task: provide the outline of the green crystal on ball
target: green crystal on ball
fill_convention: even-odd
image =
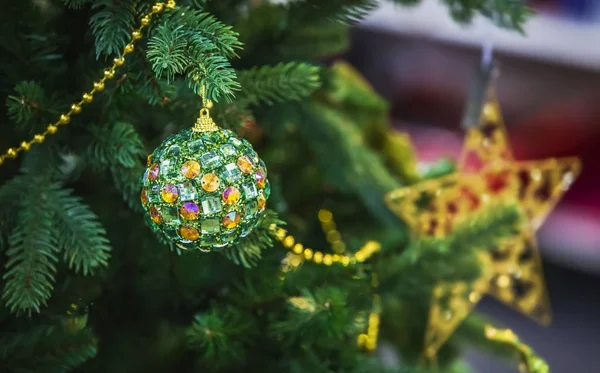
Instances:
[[[229,144],[224,144],[226,145],[221,146],[219,150],[224,157],[232,157],[236,155],[236,149],[233,145]]]
[[[219,144],[224,142],[226,138],[226,136],[221,132],[223,131],[209,131],[201,134],[201,137],[205,146],[209,147],[209,146],[214,148],[215,147]]]
[[[201,203],[202,211],[205,214],[212,214],[216,213],[221,212],[223,207],[222,205],[221,198],[212,196],[206,196],[201,199]]]
[[[224,247],[238,242],[240,238],[248,235],[257,224],[264,211],[258,212],[258,202],[261,194],[267,198],[271,190],[267,180],[263,188],[259,188],[255,176],[256,172],[260,170],[267,176],[267,171],[248,141],[239,139],[232,131],[222,130],[197,133],[190,130],[185,130],[167,138],[152,154],[152,164],[147,167],[142,180],[147,197],[143,206],[147,214],[146,220],[151,227],[173,242],[177,247],[188,250],[219,251]],[[241,199],[234,204],[242,217],[237,225],[231,224],[231,219],[224,219],[225,215],[232,211],[231,199],[223,198],[223,192],[230,187],[237,188],[242,194]],[[183,205],[192,201],[200,207],[197,218],[187,220],[179,216]],[[200,164],[200,174],[181,173],[183,163],[189,160],[197,160]],[[237,164],[239,157],[248,157],[254,164],[253,171],[247,174],[242,172]],[[209,173],[214,174],[220,181],[217,190],[202,184],[202,178]],[[167,185],[175,186],[179,192],[177,198],[162,199],[161,192]],[[154,180],[148,180],[148,169],[158,162],[158,177]],[[150,209],[156,208],[161,217],[153,219],[149,219]],[[186,232],[182,237],[181,228],[186,226]]]
[[[234,184],[238,182],[242,179],[242,174],[238,167],[235,163],[232,163],[228,164],[223,167],[223,171],[221,173],[222,177],[228,182],[232,184]]]
[[[251,232],[254,227],[255,226],[251,223],[253,222],[245,221],[240,225],[241,230],[240,237],[245,237]]]
[[[160,195],[160,191],[161,187],[160,186],[155,184],[156,185],[152,185],[148,190],[147,188],[147,195],[148,201],[152,204],[159,202],[162,200]]]
[[[179,238],[179,234],[176,228],[168,228],[164,230],[165,235],[169,238],[172,239],[177,239]]]
[[[179,197],[181,201],[187,201],[196,200],[198,197],[198,192],[196,187],[190,182],[184,182],[186,183],[178,184],[177,187],[179,191]]]
[[[150,180],[148,180],[148,175],[149,171],[147,168],[142,177],[142,183],[144,186],[148,186],[150,184]]]
[[[269,181],[268,180],[265,182],[265,186],[263,190],[264,194],[264,196],[267,200],[269,198],[271,191],[271,189]]]
[[[203,143],[202,140],[194,140],[188,143],[188,148],[189,152],[194,153],[198,153],[204,150],[205,148]]]
[[[177,166],[177,162],[174,160],[164,160],[160,163],[160,167],[159,176],[162,176],[163,180],[165,178],[173,178],[177,176],[178,176],[178,172],[179,170]]]
[[[220,156],[214,151],[209,151],[209,152],[202,154],[199,159],[201,163],[203,168],[207,170],[211,170],[219,166],[220,166],[222,161]]]
[[[238,137],[231,137],[229,140],[229,142],[235,146],[236,148],[242,146],[243,143],[242,142]]]
[[[204,234],[210,234],[219,233],[220,229],[220,220],[216,218],[211,218],[207,219],[204,219],[201,223],[201,232]]]
[[[178,209],[176,206],[170,205],[163,205],[158,208],[159,211],[162,217],[165,224],[170,225],[177,225],[181,222],[179,220]]]
[[[247,182],[249,183],[242,184],[242,188],[244,195],[247,201],[248,200],[254,198],[258,195],[255,183],[251,182]]]
[[[256,200],[251,200],[247,202],[245,206],[245,212],[246,218],[250,218],[254,216],[258,211],[258,204]]]
[[[238,237],[238,232],[237,232],[233,230],[231,230],[224,232],[221,236],[222,242],[227,243],[234,243],[237,241]]]
[[[179,156],[181,152],[181,149],[179,145],[173,145],[171,146],[170,146],[166,153],[163,157],[174,158]]]
[[[216,235],[210,235],[206,234],[208,235],[203,235],[200,237],[200,241],[203,246],[213,246],[219,243],[219,240]]]

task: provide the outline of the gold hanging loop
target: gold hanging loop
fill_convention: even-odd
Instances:
[[[202,85],[200,94],[202,101],[202,107],[200,110],[199,115],[193,128],[193,132],[203,132],[214,131],[218,130],[218,126],[215,123],[210,115],[210,108],[212,108],[213,104],[211,100],[206,99],[206,90],[205,85]]]

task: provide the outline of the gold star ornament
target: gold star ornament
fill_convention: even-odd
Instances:
[[[429,180],[390,192],[386,197],[387,206],[406,222],[416,235],[442,238],[450,234],[456,224],[471,217],[474,212],[497,205],[517,205],[527,218],[519,227],[514,235],[494,243],[480,254],[482,276],[472,283],[440,283],[434,288],[425,343],[426,356],[434,356],[464,318],[468,315],[484,294],[489,294],[542,324],[550,323],[551,314],[535,233],[578,175],[581,167],[579,159],[573,157],[526,161],[516,161],[513,156],[494,91],[490,88],[478,123],[467,130],[457,172],[441,178]]]

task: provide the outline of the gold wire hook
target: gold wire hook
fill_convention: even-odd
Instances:
[[[206,98],[206,85],[203,84],[201,87],[201,91],[200,95],[202,100],[202,104],[203,108],[211,109],[213,105],[212,101]]]

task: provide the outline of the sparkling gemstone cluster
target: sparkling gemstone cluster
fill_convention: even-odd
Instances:
[[[197,133],[189,129],[173,135],[168,138],[148,157],[146,170],[142,178],[141,202],[148,215],[152,227],[177,244],[180,248],[212,251],[238,242],[240,238],[247,236],[258,223],[260,215],[264,212],[270,190],[265,164],[258,156],[248,141],[238,137],[230,130],[221,130]]]

